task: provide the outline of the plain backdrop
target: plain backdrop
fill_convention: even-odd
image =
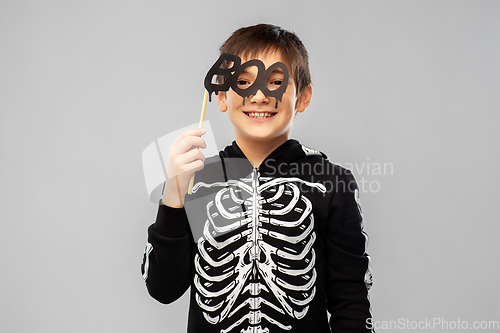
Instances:
[[[325,152],[333,162],[352,166],[357,180],[366,184],[361,196],[375,283],[370,293],[375,321],[442,319],[452,321],[500,320],[498,238],[500,228],[498,219],[500,88],[500,2],[496,1],[212,1],[191,2],[102,0],[98,1],[5,1],[0,1],[0,307],[0,332],[185,332],[187,316],[187,293],[173,305],[163,305],[148,296],[140,271],[149,226],[155,219],[157,208],[147,197],[141,162],[142,150],[152,141],[176,129],[197,122],[202,101],[204,76],[218,56],[218,47],[237,28],[263,22],[277,24],[298,34],[308,49],[313,80],[313,100],[309,108],[296,118],[292,135],[306,145]],[[212,101],[207,110],[219,148],[233,141],[232,124]]]

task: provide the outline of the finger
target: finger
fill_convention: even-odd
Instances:
[[[189,171],[193,173],[202,170],[204,167],[204,162],[200,160],[196,160],[186,165],[185,166]]]
[[[175,139],[171,146],[177,146],[185,137],[192,136],[196,136],[200,137],[200,136],[205,134],[206,133],[206,129],[195,128],[183,132]]]
[[[195,148],[183,154],[179,155],[176,161],[176,162],[181,169],[183,167],[182,166],[187,164],[195,160],[201,160],[203,163],[205,160],[205,156],[199,149]]]
[[[183,154],[190,150],[194,148],[201,148],[205,149],[207,146],[205,141],[203,138],[195,136],[188,136],[181,140],[177,146],[171,146],[170,150],[169,151],[170,155],[175,158],[175,156]]]
[[[205,160],[205,156],[197,147],[183,154],[176,156],[175,159],[171,160],[167,169],[167,173],[169,178],[174,176],[183,174],[188,173],[191,171],[190,167],[187,165],[199,159],[203,164]]]
[[[188,181],[194,173],[204,168],[204,156],[199,156],[199,159],[192,159],[188,162],[178,167],[167,170],[167,178],[171,179],[178,176],[181,182],[182,182],[182,186],[187,186]]]

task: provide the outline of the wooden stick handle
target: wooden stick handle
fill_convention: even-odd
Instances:
[[[200,119],[199,128],[203,128],[204,119],[205,115],[206,108],[208,96],[208,91],[205,89],[204,97],[202,107]],[[192,190],[194,182],[194,173],[192,177],[191,177],[188,189],[188,194],[192,194]]]

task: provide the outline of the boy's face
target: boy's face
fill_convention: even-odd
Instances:
[[[312,92],[309,86],[302,95],[298,97],[292,74],[287,82],[282,82],[284,76],[280,68],[269,75],[267,85],[269,90],[277,89],[281,84],[287,84],[286,90],[276,108],[276,101],[274,97],[268,97],[258,90],[256,94],[245,99],[245,103],[243,106],[243,98],[231,89],[226,94],[220,93],[216,96],[219,107],[223,112],[228,111],[229,117],[233,125],[236,141],[244,140],[250,142],[263,144],[273,142],[280,144],[287,140],[292,127],[295,110],[302,113],[309,104]],[[243,89],[251,85],[256,79],[258,72],[256,66],[249,66],[238,78],[238,88]],[[267,69],[276,62],[284,62],[279,52],[270,52],[260,55],[256,58],[262,61]],[[242,63],[251,59],[242,58]]]

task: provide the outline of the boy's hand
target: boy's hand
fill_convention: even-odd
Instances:
[[[204,166],[205,156],[198,148],[206,148],[205,140],[201,136],[207,133],[205,129],[196,128],[183,132],[174,142],[169,149],[169,160],[167,171],[167,178],[165,184],[162,201],[164,205],[176,208],[183,207],[184,197],[188,190],[190,179],[195,172],[203,169]]]

